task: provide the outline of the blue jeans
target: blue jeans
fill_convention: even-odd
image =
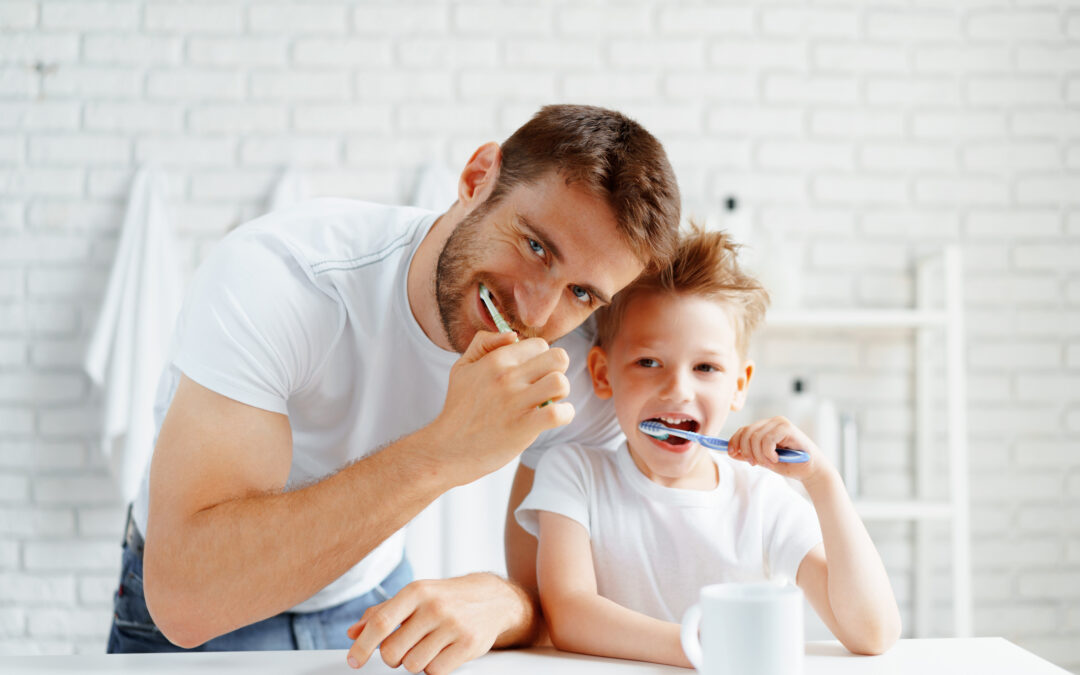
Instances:
[[[147,609],[143,591],[142,558],[125,545],[123,551],[120,586],[114,595],[114,615],[107,646],[107,653],[286,650],[307,649],[346,649],[353,644],[346,634],[347,628],[357,621],[368,607],[381,603],[394,595],[412,580],[412,569],[406,558],[374,589],[366,594],[336,606],[310,613],[285,612],[220,636],[190,650],[173,645],[155,625]]]

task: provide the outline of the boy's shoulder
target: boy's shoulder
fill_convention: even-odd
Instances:
[[[568,470],[595,475],[601,474],[615,469],[617,457],[617,451],[607,448],[593,446],[576,443],[566,443],[552,447],[545,452],[537,466],[537,471]]]
[[[721,472],[728,474],[736,492],[744,494],[748,499],[758,500],[777,493],[794,496],[799,495],[784,477],[765,468],[752,466],[742,461],[731,459],[724,453],[716,453],[716,460]]]

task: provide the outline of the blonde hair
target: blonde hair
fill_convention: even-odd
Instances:
[[[691,223],[691,230],[680,237],[675,255],[667,265],[654,272],[646,272],[617,294],[609,305],[596,311],[597,346],[609,347],[618,331],[627,308],[635,296],[651,292],[683,294],[703,297],[723,303],[732,309],[731,317],[736,331],[736,343],[740,356],[746,357],[750,336],[763,320],[769,301],[768,293],[759,281],[742,270],[737,263],[738,244],[725,232],[706,230],[698,224]]]

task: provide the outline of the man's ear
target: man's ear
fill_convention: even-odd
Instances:
[[[746,360],[737,380],[737,385],[730,408],[731,411],[738,411],[742,409],[746,402],[748,394],[748,387],[754,371],[754,364],[752,360]]]
[[[605,399],[611,398],[613,392],[608,377],[608,361],[606,353],[600,346],[594,346],[590,350],[587,356],[587,366],[592,378],[594,392],[598,398]]]
[[[465,166],[459,178],[458,193],[458,201],[469,211],[485,201],[493,189],[496,182],[501,164],[501,148],[496,142],[489,142],[479,147],[473,154]]]

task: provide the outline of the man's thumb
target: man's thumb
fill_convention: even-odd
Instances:
[[[468,363],[474,362],[479,360],[488,353],[498,348],[518,341],[516,332],[497,333],[486,331],[478,331],[474,336],[467,349],[460,359],[461,362]]]

